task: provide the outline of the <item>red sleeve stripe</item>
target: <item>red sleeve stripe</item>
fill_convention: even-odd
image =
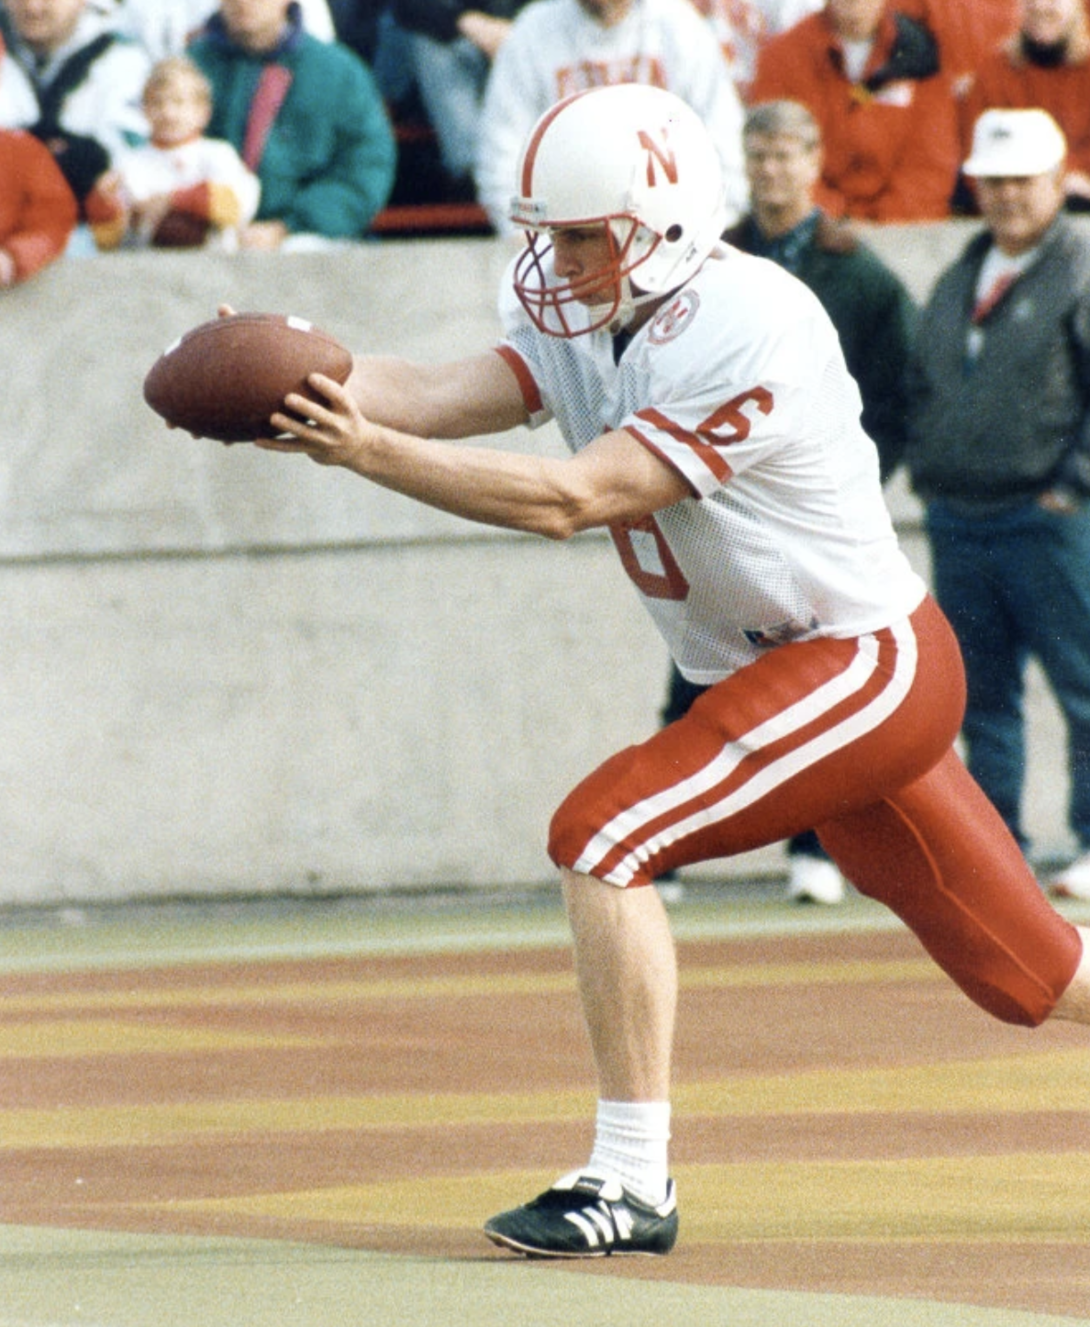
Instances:
[[[648,409],[637,412],[636,418],[641,419],[653,427],[667,434],[693,451],[720,483],[726,482],[732,475],[732,469],[717,449],[703,440],[699,434],[683,429],[656,409]]]
[[[519,385],[525,407],[530,415],[538,414],[545,408],[536,382],[529,368],[524,360],[512,346],[504,344],[496,347],[496,351],[513,372]]]

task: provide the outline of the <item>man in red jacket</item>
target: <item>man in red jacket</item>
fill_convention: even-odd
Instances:
[[[1068,208],[1090,210],[1090,21],[1084,0],[1021,0],[1019,31],[979,67],[965,99],[961,130],[967,156],[973,128],[982,111],[994,108],[1025,109],[1040,108],[1049,111],[1062,130],[1067,141],[1068,154],[1064,185]]]
[[[63,253],[76,223],[77,205],[73,194],[49,150],[36,138],[23,131],[0,129],[0,288],[10,286],[28,278]],[[6,48],[0,37],[0,62]]]
[[[923,21],[935,35],[939,47],[942,72],[950,78],[955,97],[960,100],[965,94],[979,65],[995,51],[1018,28],[1020,0],[903,0],[903,7],[906,13]]]
[[[949,213],[960,161],[956,105],[949,76],[940,67],[937,39],[920,20],[900,11],[892,0],[828,0],[824,8],[767,43],[761,51],[748,99],[750,104],[788,98],[806,105],[820,124],[825,151],[822,175],[816,190],[816,203],[831,215],[877,222],[910,222],[945,218]]]

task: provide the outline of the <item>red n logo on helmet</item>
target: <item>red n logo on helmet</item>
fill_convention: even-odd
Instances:
[[[657,183],[656,162],[661,168],[667,181],[675,185],[678,181],[677,161],[673,151],[665,142],[657,144],[646,131],[640,130],[638,134],[639,143],[647,154],[647,187],[654,187]]]

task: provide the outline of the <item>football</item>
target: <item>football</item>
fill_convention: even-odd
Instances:
[[[338,340],[302,318],[266,313],[238,313],[201,323],[165,349],[147,373],[144,383],[144,401],[169,424],[195,435],[233,444],[271,435],[270,414],[282,409],[285,396],[293,392],[316,399],[306,384],[308,375],[317,371],[343,384],[352,370],[352,354]]]

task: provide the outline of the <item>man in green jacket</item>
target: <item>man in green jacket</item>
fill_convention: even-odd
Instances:
[[[807,108],[789,99],[758,104],[750,109],[744,123],[743,148],[752,210],[723,237],[740,250],[771,259],[794,274],[819,297],[838,333],[847,365],[861,390],[863,427],[876,444],[883,480],[895,470],[904,448],[906,417],[906,371],[916,310],[903,283],[860,238],[850,223],[828,217],[814,202],[814,189],[820,177],[822,148],[819,124]],[[788,897],[799,902],[838,903],[844,895],[843,879],[812,831],[794,837],[787,845],[789,864]],[[703,690],[672,669],[663,719],[668,723],[681,716]]]
[[[985,225],[939,279],[923,313],[910,370],[911,418],[906,460],[915,490],[925,504],[935,592],[959,639],[966,667],[968,697],[963,729],[970,770],[1024,847],[1021,808],[1025,766],[1023,699],[1025,669],[1031,656],[1041,664],[1066,721],[1070,783],[1069,822],[1079,855],[1054,883],[1058,893],[1090,899],[1090,236],[1063,212],[1066,141],[1056,122],[1042,109],[990,109],[979,116],[965,173],[973,181]]]
[[[289,0],[222,0],[219,9],[190,44],[189,53],[209,77],[213,91],[213,114],[208,134],[231,141],[261,181],[261,201],[256,220],[240,237],[244,248],[304,247],[318,237],[335,240],[361,238],[390,195],[396,168],[396,144],[383,101],[368,67],[344,45],[320,41],[303,30],[298,5]]]

